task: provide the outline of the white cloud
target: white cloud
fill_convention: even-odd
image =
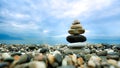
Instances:
[[[30,23],[26,24],[22,23],[23,24],[19,23],[12,22],[11,25],[13,28],[21,30],[30,29],[38,29],[39,28],[38,25],[37,25],[34,23]]]
[[[119,21],[114,21],[108,22],[110,21],[106,22],[105,23],[104,21],[100,23],[104,23],[100,25],[96,24],[98,25],[95,24],[93,28],[91,26],[91,28],[86,30],[85,34],[82,34],[89,38],[104,38],[108,37],[106,38],[113,37],[120,37],[120,31],[118,30],[120,27],[119,28],[120,24]],[[96,29],[96,27],[97,27],[97,28]]]
[[[48,33],[50,31],[48,30],[43,30],[43,33]]]
[[[85,17],[85,18],[89,17],[96,12],[93,11],[98,11],[103,10],[108,7],[111,6],[112,2],[113,4],[113,0],[75,0],[70,2],[69,0],[65,0],[63,1],[59,0],[55,1],[57,0],[53,0],[49,2],[46,9],[49,9],[51,11],[49,13],[53,16],[57,17],[58,18],[72,18],[81,17]]]
[[[90,35],[91,31],[89,30],[85,30],[85,34],[83,35]]]
[[[20,23],[11,21],[11,23],[9,20],[9,23],[5,23],[0,25],[1,29],[0,30],[4,30],[5,34],[7,31],[7,33],[20,35],[24,36],[27,35],[25,36],[32,34],[36,34],[34,35],[39,34],[40,34],[40,26],[39,26],[36,24],[32,22],[30,23]]]
[[[11,11],[7,9],[3,9],[1,12],[1,15],[7,17],[16,19],[20,19],[29,18],[30,16],[31,15],[21,13],[15,12],[11,12]]]
[[[27,15],[18,13],[15,14],[11,14],[11,16],[19,18],[27,18],[31,16]]]
[[[98,18],[108,17],[120,14],[120,8],[118,7],[114,8],[112,8],[108,10],[102,12],[101,15],[98,16]]]
[[[55,38],[61,38],[66,37],[70,34],[60,34],[62,35],[51,36]]]
[[[98,24],[96,18],[101,18],[108,17],[110,16],[119,14],[119,7],[114,7],[116,3],[115,0],[40,0],[32,1],[34,0],[17,1],[15,0],[14,2],[8,1],[7,5],[5,3],[6,7],[6,8],[3,7],[0,13],[0,17],[1,16],[5,19],[1,20],[4,23],[0,23],[0,31],[3,32],[1,31],[8,33],[17,34],[18,36],[21,35],[32,36],[32,37],[37,35],[40,38],[44,36],[56,38],[64,38],[68,36],[67,30],[69,29],[73,19],[70,18],[78,19],[82,20],[83,25],[87,26],[86,27],[85,29],[87,29],[84,35],[88,37],[103,37],[108,35],[109,33],[109,36],[119,36],[120,32],[115,29],[119,29],[119,24],[116,25],[111,28],[110,27],[107,29],[106,27],[105,31],[107,33],[102,33],[102,31],[98,31],[102,29],[97,29],[95,28],[97,27],[101,27],[99,23]],[[88,20],[89,22],[90,24],[90,25],[83,22]],[[93,19],[93,17],[95,22],[93,22],[89,21],[89,20]],[[95,27],[92,27],[91,24],[94,24]],[[111,31],[115,31],[112,35]],[[104,29],[106,26],[103,26]],[[112,25],[111,23],[110,26]],[[111,8],[112,6],[112,10]],[[84,26],[83,27],[84,29]]]

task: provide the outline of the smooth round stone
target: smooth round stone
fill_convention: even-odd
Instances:
[[[106,57],[108,59],[120,60],[119,59],[119,54],[114,52],[113,53],[109,53]]]
[[[55,57],[55,61],[60,65],[62,64],[62,59],[63,59],[61,55],[59,54],[57,54],[53,57]]]
[[[0,68],[5,68],[9,65],[8,64],[7,62],[3,62],[1,63],[0,64]]]
[[[90,54],[86,54],[85,57],[85,61],[87,61],[87,63],[92,55]]]
[[[72,23],[73,25],[78,24],[80,24],[80,21],[78,20],[74,20],[74,23]]]
[[[118,64],[117,63],[117,61],[112,59],[107,60],[108,63],[114,65]]]
[[[44,57],[45,56],[41,53],[39,54],[33,57],[35,58],[33,60],[41,61],[45,60]]]
[[[76,29],[81,28],[82,30],[82,26],[79,24],[74,24],[76,25],[72,25],[71,28],[72,29]]]
[[[56,68],[60,65],[56,62],[55,61],[52,65],[51,64],[52,68]]]
[[[101,62],[101,67],[104,68],[109,68],[110,64],[109,64],[106,62]]]
[[[107,51],[99,51],[101,52],[96,52],[98,56],[106,56],[107,55]]]
[[[68,30],[69,35],[70,34],[74,34],[72,35],[77,34],[82,34],[86,31],[83,29],[72,29]]]
[[[78,43],[71,43],[67,45],[70,49],[79,49],[83,48],[86,44],[87,43],[82,43],[76,42]]]
[[[44,53],[48,52],[48,49],[46,48],[42,48],[40,51],[40,53]]]
[[[56,67],[59,68],[76,68],[76,67],[72,65],[68,65],[66,66]]]
[[[77,62],[79,66],[83,65],[84,63],[84,61],[82,57],[78,57],[80,58],[77,58]]]
[[[80,42],[85,42],[86,41],[86,37],[82,35],[70,35],[68,36],[67,36],[66,40],[71,43]]]
[[[11,56],[15,56],[16,55],[21,56],[22,54],[18,52],[11,54]]]
[[[95,65],[94,61],[90,60],[88,62],[88,68],[95,68],[96,64]]]
[[[55,57],[52,55],[50,54],[47,56],[49,64],[52,65],[55,61]]]
[[[72,55],[73,53],[73,51],[69,49],[65,49],[67,50],[64,50],[64,54],[67,55]]]
[[[85,34],[85,29],[79,29],[81,28],[77,29],[79,33],[83,34],[84,32]]]
[[[91,49],[91,52],[89,53],[96,53],[96,49]]]
[[[117,50],[120,50],[120,47],[116,47]]]
[[[47,68],[46,64],[44,63],[46,62],[40,61],[33,61],[27,64],[30,66],[24,67],[19,67],[22,68]]]
[[[27,55],[25,54],[24,56],[23,54],[17,62],[17,64],[19,64],[26,63],[27,59]]]
[[[32,57],[30,54],[25,54],[20,57],[20,58],[17,62],[17,64],[21,64],[25,63],[30,62],[30,61]]]
[[[33,46],[29,46],[30,51],[31,50],[33,50],[37,47]]]
[[[7,53],[2,53],[1,56],[3,59],[10,58],[11,56]]]
[[[21,53],[17,52],[10,55],[15,59],[13,60],[19,60],[21,55],[23,55]]]
[[[80,24],[80,22],[74,22],[76,23],[72,23],[72,25]]]
[[[111,48],[111,45],[106,43],[102,43],[102,44],[106,49]]]
[[[107,55],[107,59],[110,59],[119,60],[119,56],[117,55]]]
[[[89,49],[84,49],[84,53],[86,54],[90,54],[91,50]]]
[[[11,63],[15,60],[12,58],[7,58],[3,60],[5,61],[3,62],[9,62]]]

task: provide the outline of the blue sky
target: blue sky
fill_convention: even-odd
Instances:
[[[71,25],[75,19],[78,19],[81,23],[81,24],[86,31],[83,35],[87,37],[88,40],[85,42],[94,42],[97,40],[101,40],[103,41],[102,42],[106,42],[103,40],[108,40],[111,42],[113,42],[109,40],[117,40],[118,43],[120,40],[120,0],[0,0],[0,42],[16,43],[46,43],[50,44],[67,43],[66,38],[69,34],[68,35],[68,30],[69,30]],[[14,40],[18,40],[16,41],[14,42]],[[100,42],[101,42],[101,41],[97,41]]]

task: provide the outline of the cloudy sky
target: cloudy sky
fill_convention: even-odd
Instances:
[[[120,0],[0,0],[0,41],[1,43],[5,42],[12,43],[44,43],[53,44],[64,43],[68,43],[66,40],[66,36],[69,36],[68,31],[70,28],[70,27],[74,20],[78,19],[81,23],[81,24],[86,31],[83,35],[87,37],[88,40],[85,42],[96,42],[94,41],[101,42],[106,42],[106,40],[110,42],[116,41],[119,42],[120,40]]]

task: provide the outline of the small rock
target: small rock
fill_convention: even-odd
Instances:
[[[48,56],[48,61],[51,66],[55,61],[55,57],[53,55],[49,54],[48,54],[47,58]]]
[[[12,57],[7,53],[3,53],[2,56],[3,60],[4,59]]]
[[[44,53],[48,52],[48,49],[46,48],[42,48],[40,51],[40,53]]]
[[[62,59],[63,59],[61,55],[59,54],[55,54],[54,58],[55,56],[55,61],[58,62],[59,65],[63,64],[62,63]]]
[[[119,54],[114,52],[110,53],[105,57],[108,59],[120,60],[119,59]]]
[[[98,56],[106,56],[107,55],[107,51],[98,51],[100,52],[96,52]]]
[[[68,65],[66,56],[62,61],[62,66],[67,66]]]
[[[88,61],[92,55],[90,54],[86,54],[85,57],[85,61],[88,62]]]
[[[2,63],[0,63],[0,68],[6,68],[8,65],[8,63],[4,62]]]
[[[84,53],[86,54],[90,54],[91,50],[90,52],[90,49],[84,49]]]
[[[60,65],[56,62],[55,61],[52,65],[51,64],[52,68],[56,68]]]
[[[73,62],[71,57],[67,55],[68,56],[64,56],[66,57],[62,60],[62,65],[65,66],[69,65],[73,65]]]
[[[104,68],[109,68],[110,66],[111,65],[106,62],[101,62],[101,67]]]
[[[57,67],[58,68],[76,68],[76,67],[72,65],[67,65],[69,66],[65,66]]]
[[[94,56],[91,56],[89,61],[88,62],[88,66],[93,67],[93,68],[100,65],[101,59],[101,58],[95,55],[96,56],[92,55]]]
[[[33,61],[29,63],[29,68],[47,68],[46,64],[44,62],[40,61]]]
[[[119,60],[117,64],[118,68],[120,68],[120,62]]]
[[[44,55],[41,53],[37,54],[36,54],[33,59],[33,60],[42,61],[44,60]]]
[[[78,55],[75,54],[71,55],[71,58],[74,64],[76,64],[77,60],[77,56]]]
[[[77,42],[75,43],[71,43],[67,45],[70,49],[81,49],[84,48],[86,44],[84,43]],[[80,50],[75,50],[78,51]],[[72,50],[72,51],[73,51],[74,50]]]
[[[112,59],[107,60],[108,63],[113,65],[116,66],[117,66],[117,61]]]
[[[33,57],[33,56],[29,54],[25,54],[21,56],[19,60],[18,60],[16,64],[21,64],[30,62],[32,57]]]
[[[82,30],[82,26],[79,24],[75,24],[71,26],[71,29],[76,29],[81,28]]]
[[[12,58],[13,57],[4,59],[4,62],[8,62],[11,63],[15,60]]]
[[[92,49],[90,53],[93,54],[91,53],[96,53],[96,49]]]
[[[22,54],[18,52],[11,54],[11,56],[15,56],[16,55],[21,56]]]
[[[80,24],[80,21],[78,20],[73,20],[75,21],[71,24],[73,25]]]
[[[96,64],[95,65],[94,61],[90,60],[88,62],[88,67],[93,68],[95,68]]]
[[[82,57],[78,57],[80,58],[77,58],[77,62],[78,66],[80,66],[84,64],[84,61]]]

